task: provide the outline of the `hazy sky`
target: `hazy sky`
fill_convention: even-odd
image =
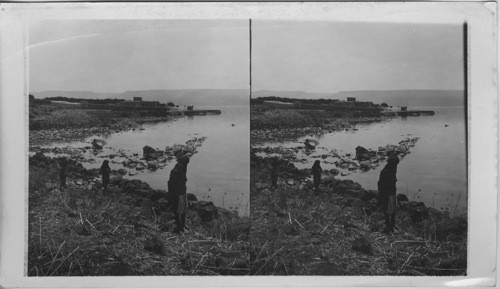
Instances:
[[[249,45],[248,20],[119,20],[79,21],[50,21],[34,22],[30,28],[29,68],[30,72],[30,91],[57,90],[86,90],[98,92],[121,92],[127,90],[172,89],[247,89],[249,81]],[[331,93],[344,90],[433,89],[463,89],[463,70],[462,25],[443,25],[336,22],[305,22],[252,20],[252,73],[253,90],[296,90]]]
[[[252,76],[253,90],[298,90],[312,92],[335,92],[345,90],[386,90],[409,89],[463,89],[463,44],[462,25],[443,25],[329,22],[306,22],[252,21]]]
[[[30,28],[29,45],[30,91],[57,90],[80,90],[100,92],[122,92],[128,90],[222,88],[223,89],[249,89],[249,43],[248,20],[139,20],[79,21],[49,21],[33,22]]]

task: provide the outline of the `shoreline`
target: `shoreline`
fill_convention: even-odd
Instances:
[[[149,117],[119,118],[114,124],[107,126],[74,127],[62,128],[54,128],[54,127],[45,129],[29,130],[29,144],[30,150],[35,147],[49,145],[53,143],[63,142],[82,141],[93,135],[102,135],[126,131],[135,129],[146,123],[166,122],[178,119],[175,117],[170,116],[166,117]]]
[[[195,195],[188,194],[189,209],[186,218],[188,231],[180,235],[172,233],[175,226],[170,197],[166,191],[152,189],[146,182],[124,179],[113,170],[107,194],[100,189],[101,183],[98,169],[88,170],[72,159],[68,159],[68,173],[67,188],[59,189],[57,158],[51,158],[39,153],[29,158],[29,233],[28,276],[63,275],[82,276],[161,275],[239,275],[248,273],[248,245],[250,225],[248,217],[241,217],[229,210],[215,206],[212,202],[198,201]],[[55,266],[49,266],[51,256],[49,252],[56,252],[59,258]],[[38,236],[40,230],[43,234]]]
[[[251,222],[251,275],[381,275],[416,276],[467,275],[467,216],[450,217],[448,212],[435,209],[421,202],[411,201],[403,193],[397,196],[399,206],[396,216],[397,235],[381,233],[386,226],[376,190],[368,190],[352,180],[346,179],[349,172],[374,169],[383,164],[389,151],[393,151],[404,157],[419,138],[406,138],[395,145],[389,144],[374,151],[357,146],[355,154],[345,153],[341,155],[337,150],[316,152],[317,141],[308,139],[291,147],[281,145],[273,146],[262,146],[267,141],[297,141],[306,135],[318,135],[352,128],[353,124],[380,121],[385,119],[334,117],[324,112],[313,115],[298,111],[291,112],[275,110],[257,111],[252,118],[260,120],[251,129],[251,190],[250,195],[252,207]],[[314,190],[310,168],[298,169],[292,162],[304,163],[315,159],[326,159],[336,168],[323,171],[320,190]],[[278,186],[274,190],[270,187],[271,163],[278,163]],[[343,180],[335,177],[342,174]]]
[[[360,185],[350,180],[338,180],[329,171],[323,175],[321,189],[317,191],[313,189],[310,169],[298,169],[285,159],[280,161],[280,175],[277,189],[273,191],[269,187],[269,158],[263,158],[252,154],[251,202],[252,206],[251,222],[252,226],[251,239],[251,275],[258,275],[465,275],[467,266],[467,218],[462,216],[451,218],[444,212],[428,207],[422,202],[409,201],[405,195],[398,194],[399,207],[396,217],[396,225],[399,229],[398,234],[387,235],[381,232],[385,228],[383,215],[378,204],[378,192],[371,190],[366,190]],[[262,254],[270,258],[265,265],[261,259]],[[257,244],[267,244],[264,249]]]

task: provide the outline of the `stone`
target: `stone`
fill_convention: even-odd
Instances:
[[[409,202],[409,199],[405,194],[399,193],[396,196],[396,198],[399,204],[402,202]]]
[[[144,146],[143,149],[143,156],[146,160],[150,160],[157,159],[159,155],[158,151],[153,148],[149,146]]]
[[[70,230],[77,234],[78,235],[84,236],[88,236],[92,234],[83,226],[81,225],[72,225],[74,226],[70,226]]]
[[[122,175],[126,175],[127,174],[127,170],[124,169],[120,169],[116,172],[118,172],[118,174]]]
[[[369,161],[364,161],[360,162],[360,168],[361,170],[366,171],[370,170],[371,166],[370,168],[370,164]]]
[[[147,240],[144,246],[144,249],[153,253],[161,255],[165,255],[165,248],[163,243],[159,237],[155,235],[154,235]]]
[[[304,144],[306,148],[307,149],[312,150],[316,148],[316,146],[320,143],[316,140],[312,139],[306,139],[304,143]]]
[[[155,162],[150,162],[147,164],[147,168],[152,171],[156,171],[158,168],[158,164]]]
[[[197,197],[195,197],[197,196],[191,193],[187,193],[187,200],[190,201],[194,201],[194,202],[198,201]]]
[[[361,198],[364,203],[365,201],[365,203],[373,199],[377,200],[378,196],[377,192],[373,190],[368,190],[370,191],[365,191]]]
[[[357,238],[351,243],[353,251],[354,250],[365,254],[372,255],[373,253],[373,251],[370,240],[367,237],[363,236],[362,236]]]
[[[203,222],[209,222],[217,218],[219,213],[217,207],[211,202],[199,201],[197,206],[196,209],[200,218]]]

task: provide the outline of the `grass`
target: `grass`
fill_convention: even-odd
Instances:
[[[162,202],[154,202],[138,192],[151,190],[147,184],[113,178],[108,192],[104,193],[100,188],[100,183],[92,171],[75,172],[72,161],[69,168],[73,171],[68,178],[67,189],[59,190],[54,160],[40,161],[30,161],[30,180],[28,258],[28,276],[99,276],[140,275],[231,275],[248,274],[249,220],[244,218],[224,216],[207,223],[202,222],[196,211],[188,211],[186,221],[189,231],[180,235],[172,233],[174,226],[173,215]]]
[[[324,183],[320,191],[312,190],[312,181],[289,171],[282,171],[283,180],[294,179],[295,185],[289,185],[284,182],[280,182],[276,191],[269,191],[265,176],[269,174],[266,168],[254,158],[251,170],[251,198],[252,210],[251,219],[252,227],[251,234],[250,263],[252,275],[411,275],[465,275],[467,266],[466,231],[461,229],[456,220],[438,212],[430,211],[430,218],[418,223],[413,222],[407,210],[399,209],[396,218],[396,225],[402,231],[395,235],[388,235],[381,232],[385,227],[382,213],[375,204],[365,203],[349,191],[363,190],[353,182],[347,180]],[[352,246],[359,237],[368,238],[373,253],[367,254],[354,250]]]

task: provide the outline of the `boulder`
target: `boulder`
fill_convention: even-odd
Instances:
[[[360,169],[364,171],[366,171],[370,170],[371,166],[370,168],[370,162],[368,161],[364,161],[360,162]]]
[[[122,175],[126,175],[127,174],[127,170],[124,169],[120,169],[116,172],[118,172],[118,174]]]
[[[194,202],[198,201],[197,196],[191,193],[187,193],[187,199],[188,201],[192,201]]]
[[[154,235],[147,240],[144,246],[144,249],[153,253],[161,255],[165,255],[165,248],[163,243],[159,237],[155,235]]]
[[[331,168],[330,173],[335,176],[339,174],[341,172],[337,169],[332,169]]]
[[[320,143],[316,140],[312,139],[306,139],[304,143],[306,149],[311,150],[315,149],[315,147]]]
[[[157,159],[159,155],[157,151],[153,148],[149,146],[144,146],[143,149],[143,157],[147,160]]]
[[[396,195],[396,197],[399,205],[400,204],[402,203],[400,202],[409,202],[409,198],[404,194],[400,193]]]
[[[355,148],[356,152],[356,159],[362,161],[368,160],[375,156],[378,153],[374,151],[371,151],[361,146],[359,146]]]
[[[377,200],[378,196],[377,191],[371,190],[367,191],[365,191],[361,198],[364,203],[368,202],[373,199]]]
[[[155,162],[150,162],[147,164],[147,168],[152,171],[156,171],[158,168],[158,164]]]
[[[354,250],[365,254],[372,255],[373,253],[373,251],[370,240],[367,237],[363,236],[362,236],[357,238],[351,243],[353,251]]]
[[[77,235],[86,236],[92,235],[91,234],[84,226],[77,224],[79,225],[76,225],[70,226],[70,230],[77,234]]]
[[[201,218],[202,222],[209,222],[217,218],[218,216],[218,210],[216,206],[211,202],[201,201],[199,201],[197,206],[196,209],[200,218]]]

